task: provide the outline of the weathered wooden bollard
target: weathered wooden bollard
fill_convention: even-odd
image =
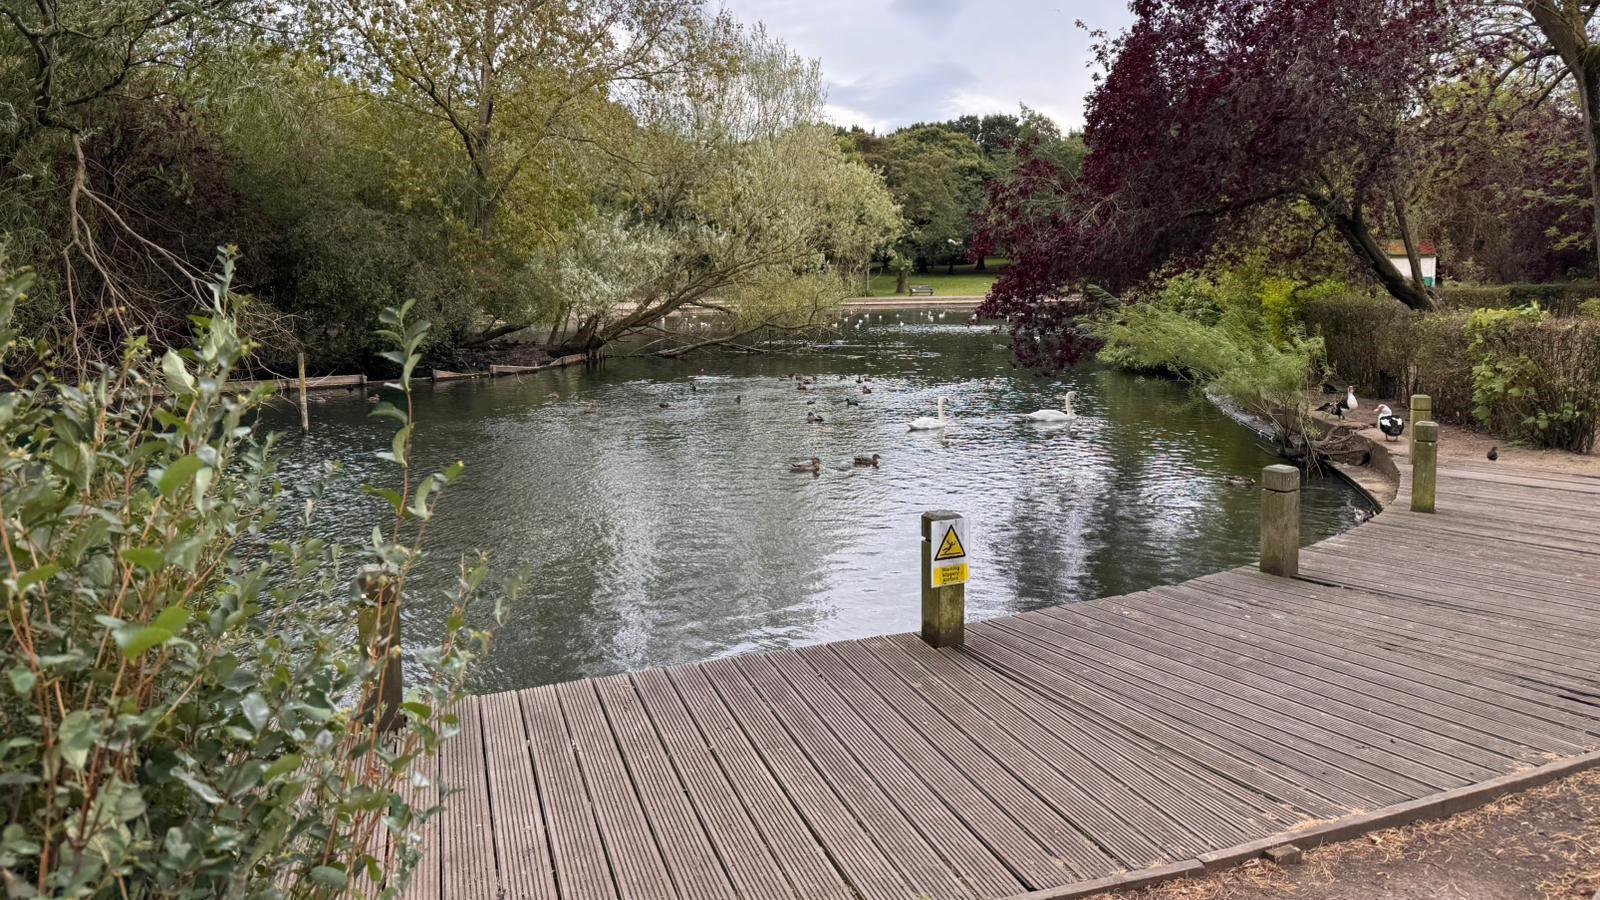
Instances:
[[[1432,421],[1418,421],[1414,427],[1413,445],[1411,454],[1412,474],[1411,509],[1416,512],[1434,513],[1436,500],[1438,424]]]
[[[394,731],[401,723],[401,704],[403,700],[403,676],[401,646],[401,627],[397,586],[393,575],[378,566],[367,566],[358,575],[357,583],[365,602],[358,616],[358,636],[361,648],[368,658],[380,660],[381,672],[376,690],[364,697],[358,714],[362,721],[371,721],[376,714],[379,731]]]
[[[963,517],[952,511],[939,510],[922,513],[921,521],[922,545],[922,639],[935,648],[960,646],[964,641],[965,586],[969,572],[966,542],[968,537]]]
[[[1299,470],[1292,466],[1278,464],[1265,467],[1262,476],[1260,569],[1265,573],[1283,577],[1295,577],[1298,573],[1301,474]]]
[[[1416,442],[1416,434],[1415,423],[1433,420],[1432,401],[1430,395],[1422,394],[1413,394],[1410,398],[1409,419],[1413,424],[1407,450],[1414,453]]]

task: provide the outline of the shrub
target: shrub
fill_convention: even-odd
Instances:
[[[1536,306],[1427,314],[1411,312],[1390,301],[1359,297],[1326,298],[1305,305],[1300,312],[1308,332],[1324,339],[1329,368],[1364,393],[1390,397],[1422,391],[1432,396],[1435,416],[1441,420],[1482,425],[1508,438],[1578,452],[1592,451],[1600,415],[1600,323],[1588,318],[1551,318]]]
[[[1100,357],[1109,364],[1128,369],[1168,371],[1220,393],[1247,412],[1271,424],[1285,445],[1299,430],[1306,388],[1322,352],[1321,341],[1292,335],[1287,341],[1273,341],[1258,317],[1238,308],[1225,310],[1213,324],[1197,320],[1164,305],[1147,303],[1123,307],[1097,324],[1096,333],[1106,343]]]
[[[1578,315],[1588,318],[1600,318],[1600,297],[1593,297],[1580,302],[1578,306]]]
[[[321,494],[310,484],[298,517],[280,519],[273,438],[254,434],[249,424],[265,395],[225,393],[221,387],[248,347],[232,319],[231,258],[225,258],[210,311],[196,318],[193,348],[153,360],[139,341],[89,382],[64,384],[43,373],[1,373],[0,426],[8,452],[0,459],[0,595],[8,615],[0,662],[0,784],[5,784],[9,823],[0,835],[0,875],[9,896],[324,896],[347,891],[395,891],[416,861],[413,835],[433,810],[414,807],[405,799],[412,766],[451,733],[464,670],[487,639],[452,616],[439,647],[411,655],[405,730],[384,738],[364,710],[383,688],[386,649],[360,650],[357,626],[377,613],[350,587],[356,566],[375,565],[400,596],[420,552],[416,539],[439,490],[459,474],[450,470],[413,481],[410,471],[409,375],[428,325],[405,322],[405,308],[386,312],[384,335],[402,372],[396,403],[376,407],[400,426],[386,457],[396,466],[400,487],[375,491],[390,500],[395,518],[363,548],[336,547],[309,536]],[[31,276],[0,271],[0,366],[18,341],[9,324]],[[452,599],[459,610],[476,593],[485,571],[476,563],[464,567]]]
[[[1556,315],[1574,315],[1582,300],[1600,294],[1600,284],[1588,281],[1581,282],[1493,284],[1489,285],[1467,284],[1454,284],[1442,286],[1435,292],[1442,310],[1468,310],[1480,308],[1514,308],[1534,303]]]

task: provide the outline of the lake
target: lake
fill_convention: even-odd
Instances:
[[[833,640],[919,628],[919,513],[948,508],[968,517],[968,615],[984,617],[1137,590],[1251,562],[1256,555],[1259,488],[1230,483],[1229,476],[1255,476],[1275,459],[1253,436],[1182,384],[1091,367],[1045,378],[1013,366],[1004,335],[966,323],[966,312],[900,311],[852,315],[840,336],[803,352],[695,356],[679,361],[611,356],[601,366],[418,387],[414,458],[421,472],[463,459],[467,474],[447,494],[429,527],[424,583],[446,584],[462,551],[486,549],[498,575],[525,569],[530,581],[472,686],[483,692]],[[389,483],[392,469],[372,454],[387,446],[393,423],[370,418],[366,398],[335,391],[312,402],[310,435],[300,435],[296,413],[284,406],[266,417],[286,437],[285,481],[292,484],[331,457],[345,462],[322,516],[330,534],[354,542],[370,531],[380,503],[359,493],[362,480]],[[1308,543],[1345,529],[1372,511],[1370,501],[1339,478],[1310,477],[1302,499],[1302,538]],[[1067,390],[1077,391],[1078,422],[1070,428],[1043,427],[1021,418],[1027,411],[1057,406]],[[404,608],[408,636],[433,633],[444,611],[417,600]],[[934,413],[938,397],[947,397],[952,427],[941,433],[907,432],[907,421]],[[819,475],[792,473],[790,463],[815,457],[824,461]],[[876,469],[851,466],[852,456],[879,453]],[[798,391],[795,375],[817,380]]]

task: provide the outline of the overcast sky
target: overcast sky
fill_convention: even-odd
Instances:
[[[770,33],[804,55],[819,58],[829,91],[829,115],[839,125],[859,125],[879,132],[912,122],[942,120],[969,113],[1015,112],[1020,102],[1048,114],[1066,129],[1081,127],[1083,98],[1091,85],[1089,36],[1075,21],[1115,32],[1130,21],[1126,0],[721,0],[721,5],[745,22],[764,21]]]

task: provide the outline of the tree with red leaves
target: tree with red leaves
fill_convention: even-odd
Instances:
[[[983,312],[1011,319],[1024,361],[1061,364],[1074,361],[1090,350],[1093,341],[1078,323],[1096,300],[1059,300],[1091,283],[1116,291],[1136,284],[1162,267],[1197,260],[1225,230],[1270,204],[1308,203],[1388,292],[1413,309],[1431,307],[1430,297],[1392,264],[1371,229],[1372,211],[1388,204],[1408,151],[1407,137],[1438,74],[1436,54],[1450,33],[1449,0],[1135,0],[1135,25],[1099,48],[1106,74],[1088,100],[1086,139],[1091,151],[1075,181],[1042,159],[993,191],[995,241],[1012,248],[1013,265],[998,280]]]

